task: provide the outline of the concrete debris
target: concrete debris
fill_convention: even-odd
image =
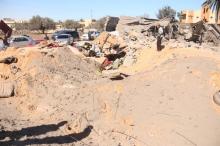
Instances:
[[[212,24],[208,24],[203,21],[200,21],[187,27],[186,29],[188,29],[184,34],[186,40],[189,41],[194,41],[192,42],[203,44],[201,43],[213,42],[215,46],[220,44],[220,26],[216,24],[217,25]]]
[[[218,105],[219,107],[220,105],[220,91],[219,91],[215,93],[213,97],[213,99],[214,103]]]
[[[124,41],[122,41],[124,40],[120,38],[115,35],[113,35],[107,32],[103,32],[103,34],[102,32],[98,38],[94,40],[94,43],[97,44],[100,48],[101,49],[108,49],[110,48],[114,49],[112,48],[117,49],[122,49],[126,47],[126,45]],[[110,50],[103,50],[103,52],[108,51]]]
[[[106,19],[105,27],[104,30],[108,32],[111,32],[116,30],[116,27],[119,21],[119,18],[117,17],[112,17],[108,16]]]
[[[220,41],[220,27],[217,25],[213,25],[207,24],[202,21],[192,25],[180,24],[173,19],[168,18],[160,19],[162,20],[139,17],[120,16],[122,17],[107,17],[105,27],[105,31],[100,34],[94,41],[84,42],[77,42],[73,44],[73,46],[48,40],[43,41],[38,44],[39,49],[41,49],[45,54],[44,50],[48,51],[48,49],[57,48],[68,47],[75,55],[87,57],[92,57],[99,58],[106,57],[106,61],[102,62],[102,66],[101,70],[106,69],[118,69],[121,65],[128,67],[134,65],[137,60],[136,52],[145,48],[153,48],[156,43],[157,38],[158,34],[158,26],[162,27],[164,31],[163,36],[162,46],[168,47],[172,49],[179,48],[187,48],[191,47],[200,48],[204,48],[205,44],[204,43],[212,42],[216,45],[218,45]],[[126,54],[122,57],[117,57],[122,51]],[[112,60],[107,57],[113,56],[117,59]]]
[[[86,42],[79,46],[79,50],[87,57],[101,57],[109,55],[116,56],[119,52],[123,51],[127,54],[120,59],[110,60],[107,58],[102,64],[101,70],[106,69],[118,69],[122,65],[127,67],[133,65],[137,61],[136,56],[136,51],[140,50],[144,48],[152,48],[152,44],[154,44],[158,35],[158,26],[161,26],[164,30],[163,41],[166,45],[162,46],[168,46],[172,49],[179,48],[190,48],[188,47],[202,48],[202,43],[209,39],[214,41],[217,44],[218,41],[219,27],[214,25],[208,27],[205,23],[201,21],[196,24],[192,25],[181,25],[173,19],[169,19],[167,18],[159,20],[155,19],[151,19],[140,17],[133,17],[123,16],[119,18],[115,17],[108,17],[106,26],[110,26],[107,30],[112,32],[103,31],[93,42]],[[215,37],[216,39],[212,38]],[[212,27],[212,29],[209,28]]]
[[[6,98],[14,96],[14,92],[15,88],[14,83],[9,81],[1,81],[0,84],[0,98]]]
[[[10,56],[12,57],[7,57],[1,60],[0,59],[0,63],[8,64],[17,63],[18,59],[16,57]]]
[[[0,20],[0,31],[1,29],[4,34],[4,36],[2,37],[0,37],[1,40],[2,38],[4,45],[8,46],[9,45],[8,40],[8,38],[10,38],[12,33],[12,29],[2,20]]]
[[[124,66],[128,67],[133,65],[136,61],[135,50],[134,49],[130,49],[128,53],[127,51],[126,57],[125,55],[123,66]]]

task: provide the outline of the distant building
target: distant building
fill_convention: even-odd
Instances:
[[[183,10],[185,11],[181,11],[180,22],[183,23],[196,23],[193,21],[194,19],[193,20],[194,16],[194,11],[190,10]]]
[[[95,21],[91,19],[87,19],[85,20],[79,21],[80,24],[86,26],[84,27],[88,27]]]
[[[203,20],[208,23],[211,24],[220,24],[220,11],[219,13],[219,17],[216,21],[216,15],[210,8],[207,2],[205,2],[204,4],[203,2],[201,9],[196,11],[190,10],[185,10],[181,12],[180,21],[182,23],[186,23],[190,24],[192,23],[196,23],[202,20]]]
[[[13,29],[15,29],[15,25],[18,24],[24,23],[28,23],[28,21],[22,20],[16,20],[9,18],[3,18],[2,20],[10,27]]]
[[[63,25],[61,24],[56,24],[55,28],[56,30],[60,30],[63,29]]]
[[[210,8],[207,2],[204,2],[202,5],[202,12],[201,13],[202,19],[208,23],[213,24],[218,23],[216,24],[220,24],[220,13],[219,11],[219,16],[216,20],[216,13],[213,12]]]
[[[16,23],[16,21],[10,18],[3,18],[3,20],[9,27],[14,28]]]

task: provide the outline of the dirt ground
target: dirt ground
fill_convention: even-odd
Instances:
[[[137,63],[130,67],[125,68],[121,68],[117,71],[132,75],[122,80],[116,81],[112,81],[107,77],[103,76],[96,68],[96,64],[92,64],[88,60],[80,59],[79,63],[75,63],[78,59],[74,59],[74,56],[66,56],[71,52],[64,53],[64,58],[52,53],[43,58],[41,53],[30,53],[31,59],[19,56],[18,53],[24,53],[24,50],[15,53],[22,61],[18,63],[23,72],[30,73],[29,76],[22,77],[22,81],[18,82],[23,91],[30,91],[25,93],[17,91],[21,94],[14,97],[0,99],[0,145],[4,146],[11,145],[21,146],[28,145],[45,145],[96,146],[220,146],[220,107],[213,103],[213,95],[220,87],[220,56],[219,52],[215,52],[208,49],[199,50],[194,48],[180,49],[171,49],[167,48],[161,52],[156,52],[156,50],[147,48],[140,51]],[[41,62],[36,61],[41,58]],[[61,62],[61,66],[56,62]]]

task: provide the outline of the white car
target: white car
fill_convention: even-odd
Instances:
[[[36,44],[36,42],[30,37],[22,35],[23,36],[13,36],[9,39],[9,43],[11,47],[23,47],[32,46]]]
[[[85,41],[89,41],[89,35],[90,34],[86,33],[81,36],[81,40]]]
[[[3,48],[5,47],[3,42],[4,41],[0,40],[0,51],[5,49]]]
[[[54,37],[54,41],[60,43],[70,45],[72,44],[74,40],[72,36],[69,34],[60,34],[55,36]]]

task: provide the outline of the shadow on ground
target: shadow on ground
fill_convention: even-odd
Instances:
[[[33,137],[46,134],[46,133],[55,131],[60,130],[58,129],[68,123],[66,122],[68,121],[64,121],[57,124],[44,125],[33,127],[24,128],[18,131],[1,131],[0,134],[0,140],[4,140],[7,136],[10,140],[6,141],[0,141],[0,145],[5,146],[12,146],[10,145],[17,146],[21,146],[37,144],[39,145],[42,144],[66,144],[76,142],[81,140],[89,136],[93,128],[93,126],[89,126],[79,133],[75,133],[67,135],[62,136],[50,137],[46,137],[41,139],[39,138],[32,138],[32,139],[29,137]],[[27,137],[26,140],[20,140],[20,139],[25,136]]]

